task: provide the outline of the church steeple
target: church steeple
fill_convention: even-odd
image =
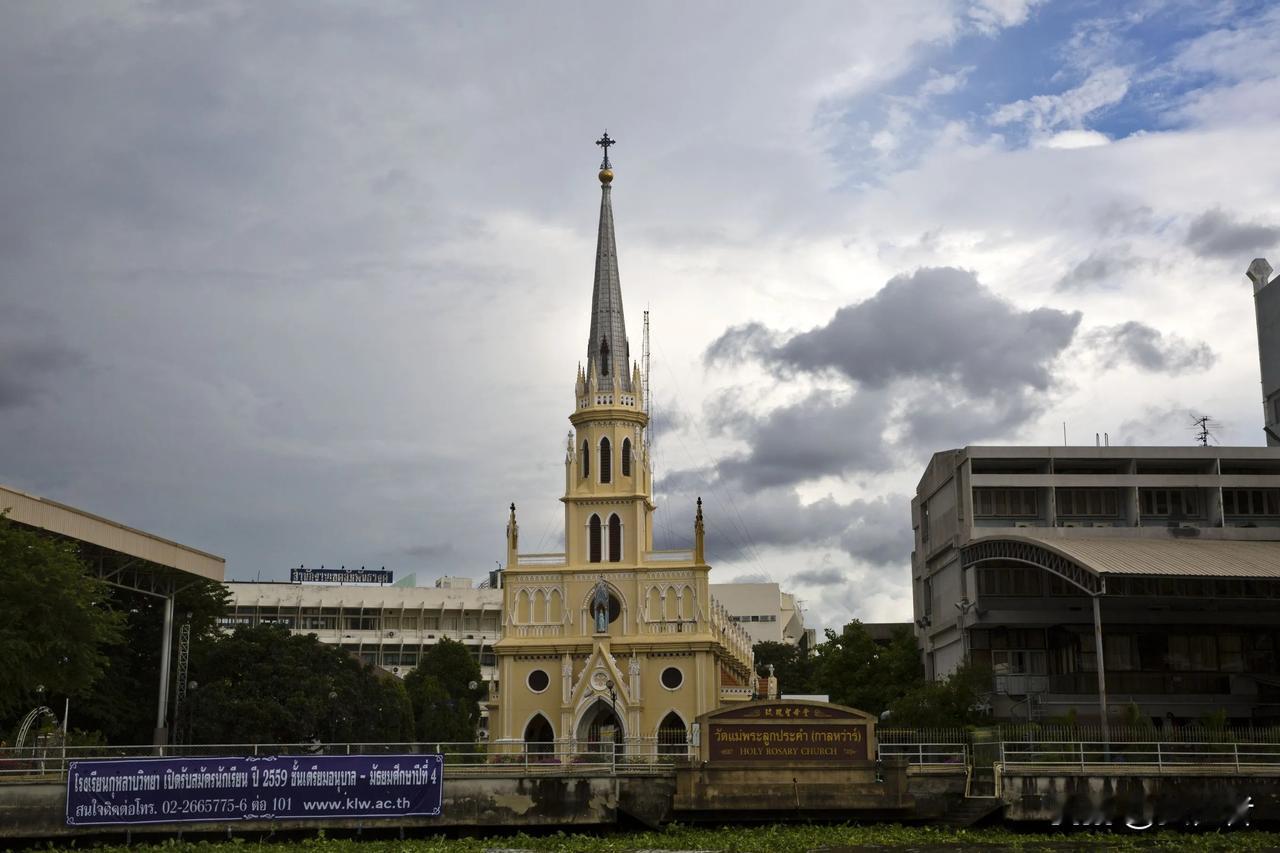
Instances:
[[[604,151],[599,176],[602,188],[588,346],[586,376],[594,378],[601,390],[632,391],[632,379],[621,292],[611,200],[612,169],[608,156],[608,147],[616,143],[606,133],[596,142]]]

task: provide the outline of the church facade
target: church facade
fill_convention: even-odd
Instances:
[[[694,523],[692,550],[654,551],[652,475],[646,435],[647,417],[641,372],[630,356],[621,295],[611,200],[612,172],[607,134],[598,142],[606,151],[599,175],[602,193],[586,362],[578,367],[565,461],[565,553],[521,555],[515,505],[511,507],[507,530],[507,560],[503,572],[503,637],[494,646],[499,683],[490,687],[489,720],[491,742],[542,744],[561,753],[596,750],[611,742],[631,755],[645,752],[653,743],[670,752],[689,742],[695,717],[729,702],[750,700],[753,690],[753,661],[750,637],[710,595],[700,498]]]

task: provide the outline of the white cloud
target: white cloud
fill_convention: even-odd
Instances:
[[[1110,138],[1101,132],[1089,130],[1066,130],[1037,140],[1037,144],[1043,147],[1061,149],[1073,149],[1093,147],[1111,143]]]
[[[993,34],[1001,29],[1020,25],[1026,21],[1033,7],[1043,4],[1043,0],[976,0],[968,10],[969,19],[979,31],[988,34]]]
[[[1123,99],[1129,89],[1132,69],[1121,67],[1108,67],[1093,71],[1079,86],[1056,95],[1038,95],[1001,106],[991,113],[990,120],[994,126],[1005,126],[1013,124],[1025,124],[1031,131],[1047,131],[1062,127],[1077,129],[1094,113]]]

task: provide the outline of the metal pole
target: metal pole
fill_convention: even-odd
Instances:
[[[174,593],[170,592],[165,598],[161,648],[160,675],[157,709],[157,718],[154,734],[153,743],[163,754],[163,748],[168,739],[167,721],[170,661],[171,657],[175,599]]]
[[[1107,710],[1108,704],[1107,700],[1103,640],[1100,611],[1099,594],[1093,594],[1092,599],[1096,666],[1099,696],[1099,703],[1101,730],[1104,743],[1104,750],[1109,753],[1110,737]]]

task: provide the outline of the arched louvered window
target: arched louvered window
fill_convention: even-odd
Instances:
[[[596,563],[601,562],[601,544],[602,528],[601,521],[598,515],[593,514],[589,522],[589,562]]]
[[[601,438],[600,449],[600,483],[611,483],[611,445],[608,438]]]
[[[608,524],[608,550],[610,562],[621,562],[622,540],[622,529],[620,520],[618,514],[611,514]]]
[[[590,476],[590,453],[589,442],[584,440],[579,460],[580,468],[580,476],[584,479]]]
[[[629,438],[625,438],[622,446],[621,465],[621,473],[623,477],[631,477],[631,450],[632,446]]]
[[[602,336],[600,346],[600,358],[601,362],[600,371],[600,376],[608,376],[610,373],[610,350],[607,339]]]

